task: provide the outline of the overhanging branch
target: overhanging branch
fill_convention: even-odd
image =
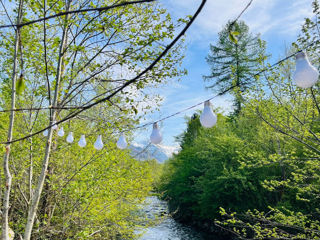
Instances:
[[[157,1],[155,0],[137,0],[139,1],[134,1],[124,2],[110,6],[95,8],[79,9],[70,11],[66,11],[62,12],[49,16],[30,21],[24,23],[18,24],[0,25],[0,29],[4,28],[17,27],[21,27],[26,26],[43,21],[58,17],[67,15],[68,14],[74,14],[86,12],[98,12],[105,11],[116,8],[121,7],[128,6],[128,5],[145,3]]]
[[[186,32],[192,24],[199,14],[203,8],[206,2],[206,0],[202,0],[201,4],[200,5],[194,15],[191,17],[189,21],[179,34],[176,37],[154,61],[145,69],[139,74],[135,77],[124,84],[112,93],[104,98],[100,99],[95,102],[82,107],[81,108],[81,109],[72,113],[68,116],[61,120],[56,122],[57,125],[67,121],[75,117],[79,114],[97,105],[106,101],[108,101],[118,93],[130,85],[134,83],[139,81],[140,78],[148,72],[153,69],[153,68],[168,52],[179,40]],[[49,126],[47,127],[42,129],[36,132],[18,139],[13,140],[9,142],[2,142],[2,144],[7,144],[22,141],[36,135],[41,133],[46,130],[52,127],[53,126]],[[136,1],[139,2],[150,2],[154,0],[146,0],[144,1]]]

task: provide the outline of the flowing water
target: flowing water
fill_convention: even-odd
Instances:
[[[168,214],[168,207],[166,202],[159,200],[157,197],[153,196],[148,198],[146,208],[145,206],[144,211],[150,219],[160,218],[159,219],[158,223],[154,226],[148,228],[143,231],[144,233],[142,237],[138,240],[214,240],[214,238],[209,237],[197,232],[191,228],[183,225],[177,222],[171,217]]]

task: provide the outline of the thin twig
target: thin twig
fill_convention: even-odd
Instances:
[[[139,1],[134,1],[124,2],[110,6],[94,8],[82,9],[75,10],[69,11],[60,12],[60,13],[45,17],[34,20],[27,22],[19,24],[2,25],[1,24],[0,29],[4,28],[17,27],[22,27],[26,26],[43,21],[58,17],[63,16],[70,14],[74,14],[86,12],[94,12],[99,11],[97,12],[105,11],[116,8],[121,7],[122,7],[134,4],[146,3],[156,1],[154,0],[137,0]]]
[[[0,0],[0,2],[5,12],[5,13],[9,20],[12,26],[13,24],[14,26],[12,19],[11,21],[10,15],[9,15],[5,6],[2,0]]]

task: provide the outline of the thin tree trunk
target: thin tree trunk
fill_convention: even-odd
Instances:
[[[33,169],[33,155],[32,153],[33,149],[33,145],[32,147],[33,143],[32,138],[30,138],[30,143],[29,152],[30,150],[29,162],[30,166],[29,167],[29,173],[28,178],[29,184],[28,182],[29,186],[29,202],[31,201],[33,194],[32,189],[32,185]]]
[[[2,240],[9,240],[9,228],[8,221],[9,223],[9,218],[10,198],[10,193],[12,181],[12,177],[10,171],[9,166],[10,150],[11,144],[6,144],[6,152],[4,156],[3,164],[5,179],[5,187],[3,199],[2,222]],[[11,110],[15,110],[16,94],[16,86],[17,74],[18,54],[20,39],[20,29],[18,26],[15,30],[15,44],[13,60],[12,82],[11,95]],[[8,129],[7,141],[10,142],[12,139],[14,125],[15,111],[11,111],[10,116],[9,128]],[[24,1],[20,0],[19,5],[18,11],[17,24],[20,24],[22,16],[22,7]]]
[[[48,132],[47,142],[46,144],[45,155],[43,160],[41,173],[39,177],[37,187],[34,192],[30,207],[29,206],[28,216],[24,236],[24,240],[30,240],[33,227],[38,207],[45,180],[47,173],[52,143],[53,130],[51,127]],[[68,21],[69,15],[65,15],[65,20],[62,37],[59,52],[59,56],[56,77],[56,83],[53,104],[54,107],[57,107],[60,83],[62,76],[63,68],[62,70],[64,55],[64,51],[67,41]],[[56,118],[57,111],[55,108],[51,117],[50,118],[50,127]],[[70,1],[67,2],[66,11],[69,11]]]
[[[242,99],[241,90],[240,85],[241,87],[240,80],[239,57],[239,55],[238,44],[235,44],[236,50],[236,85],[237,87],[235,89],[236,93],[236,108],[235,112],[237,117],[240,114],[242,105]]]

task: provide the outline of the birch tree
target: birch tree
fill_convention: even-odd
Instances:
[[[31,239],[36,218],[40,220],[39,205],[42,199],[47,201],[49,196],[42,196],[44,186],[49,180],[48,175],[52,170],[49,165],[54,163],[55,159],[50,160],[56,150],[56,137],[52,127],[57,122],[59,127],[68,121],[80,123],[93,117],[93,122],[98,121],[105,128],[111,128],[118,132],[131,126],[139,120],[138,111],[142,112],[149,109],[148,105],[140,107],[136,100],[135,93],[143,93],[143,88],[159,85],[172,77],[179,76],[185,72],[178,67],[182,59],[180,39],[190,26],[203,7],[204,0],[193,17],[186,21],[173,22],[165,10],[151,0],[143,0],[130,2],[108,1],[78,1],[74,2],[68,1],[27,1],[21,9],[24,13],[22,23],[0,26],[1,29],[14,28],[21,29],[21,36],[16,42],[19,56],[15,53],[15,61],[19,61],[19,70],[25,74],[19,83],[18,109],[12,106],[10,112],[13,117],[17,111],[21,132],[13,133],[13,138],[7,139],[5,143],[14,145],[14,149],[24,149],[17,143],[28,139],[29,159],[23,170],[20,164],[11,166],[17,178],[16,190],[27,211],[24,239]],[[2,90],[3,97],[12,92],[14,96],[16,74],[14,69],[12,89],[10,92],[6,80]],[[4,52],[9,52],[12,36],[8,30],[8,35],[2,39]],[[3,209],[8,213],[10,192],[8,187]],[[43,156],[41,163],[34,157],[34,149],[38,149]],[[11,62],[4,60],[2,76],[7,76],[7,67]],[[39,135],[48,130],[44,148]],[[25,182],[18,178],[22,176],[19,170],[26,172],[29,180]],[[3,218],[4,234],[7,235],[8,218]],[[14,161],[26,157],[16,152]],[[107,115],[106,112],[119,112],[118,117]],[[3,109],[11,102],[3,98]],[[104,118],[97,116],[96,111],[102,111]],[[144,101],[152,96],[142,94]],[[15,212],[14,216],[21,216]],[[180,30],[175,36],[176,30]],[[10,165],[6,165],[7,171]]]

